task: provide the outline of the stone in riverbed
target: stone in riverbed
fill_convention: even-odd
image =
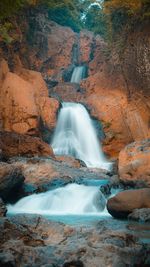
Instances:
[[[13,192],[14,194],[14,189],[15,189],[21,186],[25,178],[24,177],[20,168],[19,167],[15,167],[9,164],[5,163],[0,163],[0,197],[1,197],[5,200],[7,200],[7,197]]]
[[[127,217],[134,209],[149,208],[150,208],[150,189],[148,188],[143,188],[145,189],[131,190],[127,190],[119,193],[115,196],[109,199],[108,198],[107,207],[108,211],[113,217],[120,218],[127,218]]]
[[[7,218],[1,218],[0,225],[0,244],[1,248],[0,253],[0,266],[22,267],[26,266],[41,267],[50,267],[54,266],[69,267],[79,267],[83,266],[88,267],[105,267],[111,266],[115,267],[130,266],[132,261],[132,266],[140,266],[144,267],[146,263],[149,264],[149,248],[137,242],[137,238],[121,229],[118,232],[108,228],[106,221],[101,222],[99,226],[87,227],[87,225],[82,227],[70,226],[60,223],[49,221],[37,215],[33,215],[17,215]]]
[[[133,212],[128,215],[128,219],[142,222],[150,222],[150,208],[143,208],[141,209],[137,209],[133,210]]]

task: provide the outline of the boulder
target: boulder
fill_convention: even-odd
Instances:
[[[49,144],[44,143],[41,139],[37,137],[33,137],[28,135],[19,134],[11,132],[0,132],[0,143],[2,151],[2,157],[4,158],[8,158],[16,156],[25,156],[29,157],[36,156],[49,156],[54,157],[54,154],[52,149]]]
[[[18,167],[17,166],[15,167],[9,164],[5,163],[0,163],[0,197],[2,197],[2,199],[7,200],[8,196],[12,193],[12,190],[14,193],[14,189],[16,189],[20,187],[22,185],[25,178],[22,173],[21,169]]]
[[[150,189],[148,188],[143,188],[145,189],[131,190],[127,190],[119,193],[113,197],[109,199],[108,198],[107,207],[108,211],[113,217],[120,218],[126,218],[134,209],[149,208],[150,208]]]
[[[134,142],[128,145],[122,150],[121,151],[119,155],[119,170],[120,180],[124,182],[125,183],[131,183],[143,181],[147,183],[148,186],[150,186],[150,139],[145,139],[147,140],[137,141],[139,142]]]
[[[80,183],[87,185],[87,181],[93,180],[97,180],[97,181],[106,179],[107,181],[110,177],[106,173],[106,171],[99,169],[91,169],[84,167],[79,168],[83,163],[77,160],[72,160],[71,158],[61,157],[56,160],[49,157],[35,157],[31,158],[19,157],[10,158],[9,161],[13,167],[21,168],[23,174],[25,178],[25,181],[23,186],[19,193],[20,197],[31,194],[39,192],[43,192],[60,187],[64,186],[70,183]],[[81,164],[79,167],[79,163]]]

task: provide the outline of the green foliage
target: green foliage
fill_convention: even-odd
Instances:
[[[0,20],[3,19],[7,18],[16,12],[24,5],[25,1],[23,0],[3,0],[5,1],[0,1]]]
[[[148,0],[123,0],[125,1],[117,0],[105,0],[103,6],[104,14],[108,14],[111,20],[114,31],[116,31],[119,26],[122,30],[122,27],[126,24],[130,24],[134,21],[139,21],[146,17],[148,18],[150,14],[150,1]]]
[[[9,33],[12,28],[12,24],[8,22],[3,23],[5,24],[0,24],[0,35],[2,39],[6,44],[10,44],[13,40],[13,39],[9,34]]]
[[[95,34],[99,34],[104,37],[106,36],[106,28],[107,24],[106,15],[104,15],[103,10],[97,5],[91,5],[91,7],[89,7],[84,20],[84,26],[89,30],[95,31],[94,32]]]
[[[116,34],[120,33],[126,28],[133,27],[135,23],[144,20],[148,20],[150,17],[150,0],[105,0],[101,1],[101,5],[99,0],[0,0],[0,31],[1,39],[8,43],[12,43],[12,39],[9,34],[10,30],[8,25],[6,21],[11,20],[12,16],[19,14],[20,10],[26,6],[34,8],[46,8],[50,19],[64,26],[68,26],[77,32],[84,28],[92,31],[96,34],[100,34],[109,41],[113,41],[112,40]],[[97,5],[93,4],[97,2]]]
[[[73,30],[78,31],[80,30],[82,26],[80,25],[82,24],[80,18],[81,14],[80,5],[80,1],[75,0],[77,1],[63,0],[65,1],[50,1],[48,4],[48,10],[49,18],[60,24],[64,26],[68,26],[72,28]]]

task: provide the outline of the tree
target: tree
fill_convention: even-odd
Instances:
[[[106,17],[108,15],[105,15],[102,8],[98,5],[91,5],[88,9],[86,15],[84,19],[84,25],[86,29],[93,31],[95,34],[99,34],[103,36],[104,38],[106,35],[106,28],[107,24]]]

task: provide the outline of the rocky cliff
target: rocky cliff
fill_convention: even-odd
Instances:
[[[118,51],[118,47],[116,43],[110,52],[109,46],[98,36],[92,39],[92,44],[90,44],[91,50],[91,59],[89,63],[89,77],[83,81],[81,86],[86,89],[86,102],[91,108],[91,114],[93,115],[103,122],[103,125],[106,136],[104,143],[104,149],[110,156],[116,156],[122,147],[131,142],[131,141],[140,140],[150,137],[150,133],[149,122],[150,118],[149,99],[149,88],[150,58],[148,31],[142,30],[139,34],[139,29],[136,29],[135,32],[130,33],[122,51]],[[87,33],[87,39],[91,40],[91,35]],[[134,43],[134,48],[131,50],[131,43]]]

